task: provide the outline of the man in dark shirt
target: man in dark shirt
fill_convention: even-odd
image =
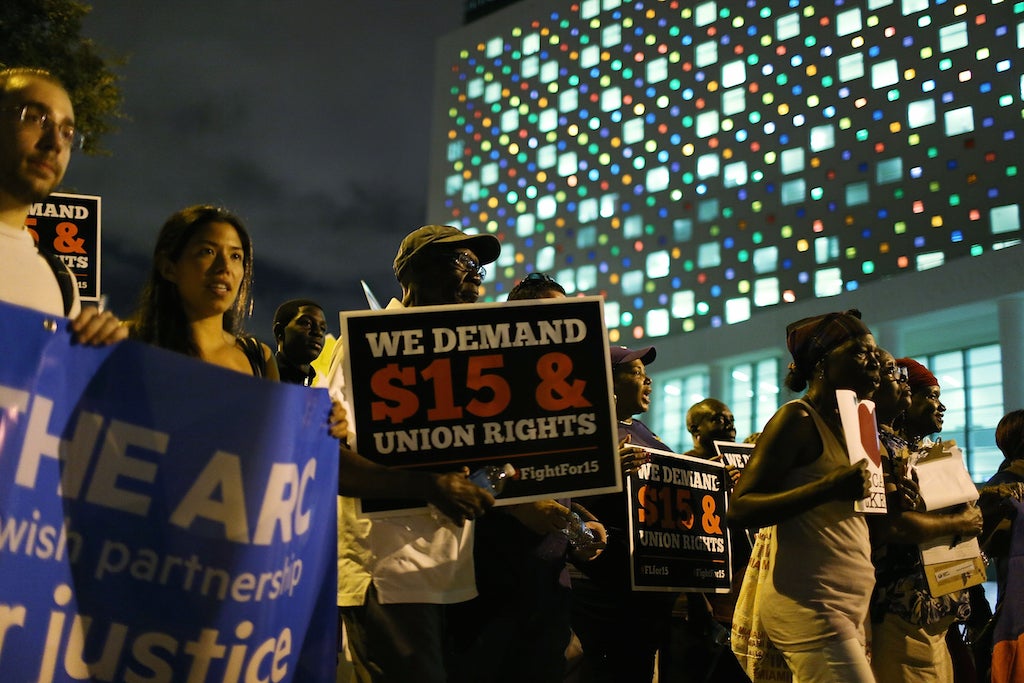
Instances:
[[[307,299],[293,299],[280,304],[275,314],[273,324],[273,333],[277,343],[276,359],[282,382],[312,386],[316,378],[316,372],[312,366],[322,351],[327,328],[323,309],[318,303]]]

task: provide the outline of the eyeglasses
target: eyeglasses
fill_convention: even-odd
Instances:
[[[639,368],[636,368],[628,371],[621,371],[621,374],[628,377],[641,380],[644,385],[652,385],[652,378]]]
[[[550,276],[543,273],[533,272],[526,275],[523,279],[523,281],[537,282],[556,283],[556,281]]]
[[[882,368],[881,373],[882,376],[889,379],[893,379],[904,383],[908,382],[909,376],[908,368],[894,365],[892,366],[886,366]]]
[[[464,271],[471,274],[476,274],[482,279],[486,273],[486,268],[477,261],[464,252],[460,252],[452,255],[452,264]]]
[[[68,146],[72,150],[80,150],[84,147],[85,137],[72,123],[63,123],[59,124],[53,120],[53,116],[42,106],[32,103],[28,103],[14,107],[10,107],[4,111],[17,112],[20,123],[24,126],[35,128],[46,134],[55,129],[63,144]]]

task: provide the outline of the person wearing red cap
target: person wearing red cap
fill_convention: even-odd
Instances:
[[[627,494],[624,487],[622,492],[584,498],[580,501],[604,524],[607,532],[607,548],[592,561],[575,563],[584,576],[573,578],[572,597],[572,626],[583,648],[582,680],[615,683],[650,682],[654,672],[655,654],[659,652],[659,680],[668,680],[672,610],[677,594],[633,591],[630,580]],[[645,368],[656,359],[655,347],[632,349],[622,346],[611,346],[610,356],[621,462],[624,477],[634,476],[640,466],[650,459],[645,448],[672,451],[646,425],[634,416],[649,411],[652,390],[651,381]],[[630,632],[626,624],[641,624],[650,637],[624,640],[623,635]]]
[[[859,310],[808,317],[787,326],[787,346],[793,358],[785,384],[793,391],[807,390],[803,397],[782,406],[766,425],[735,488],[729,508],[729,520],[745,527],[761,527],[754,555],[771,557],[770,579],[760,583],[744,581],[734,622],[751,622],[748,606],[756,603],[764,630],[800,683],[875,683],[866,652],[867,607],[874,581],[867,524],[863,514],[855,512],[853,502],[868,496],[870,480],[865,461],[851,466],[838,413],[836,389],[852,389],[860,399],[870,398],[880,382],[874,337],[860,319]],[[749,672],[753,664],[741,649],[736,653]]]
[[[903,433],[913,443],[918,443],[925,437],[942,431],[946,408],[940,399],[941,391],[938,380],[928,368],[912,358],[900,358],[895,361],[899,367],[906,370],[911,391],[911,404],[906,413],[903,424]]]
[[[878,683],[897,683],[905,681],[924,683],[947,683],[954,680],[954,667],[945,637],[948,628],[956,621],[965,621],[970,614],[970,597],[967,589],[935,597],[931,594],[921,560],[919,545],[947,535],[971,539],[982,531],[982,514],[976,506],[964,505],[950,511],[919,511],[920,496],[915,495],[910,500],[903,494],[906,468],[913,453],[931,444],[922,438],[941,430],[943,411],[938,380],[924,365],[910,358],[894,359],[887,354],[883,358],[888,375],[907,377],[894,412],[890,404],[888,386],[884,380],[876,405],[881,440],[885,448],[882,462],[887,492],[887,514],[871,518],[871,530],[876,577],[876,585],[871,606],[872,628],[872,666]],[[898,427],[895,431],[885,423]]]

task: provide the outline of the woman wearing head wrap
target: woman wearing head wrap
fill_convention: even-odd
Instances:
[[[905,412],[890,422],[903,428],[895,431],[882,424],[879,437],[885,447],[882,464],[886,482],[888,512],[870,520],[877,585],[871,603],[872,629],[872,666],[878,683],[947,683],[954,680],[953,664],[944,637],[953,621],[965,621],[970,614],[968,590],[935,597],[930,592],[921,560],[919,544],[945,536],[976,537],[982,530],[982,515],[977,507],[964,505],[945,511],[918,511],[919,495],[909,500],[900,493],[910,455],[921,447],[922,437],[941,430],[944,407],[939,399],[939,382],[925,366],[909,358],[893,359],[895,373],[906,374],[910,400],[903,403]],[[879,422],[883,423],[886,401],[878,403]]]
[[[903,434],[912,444],[917,445],[926,437],[942,430],[946,408],[940,399],[941,390],[937,378],[922,364],[911,358],[900,358],[895,361],[900,368],[904,368],[907,373],[911,394],[911,404],[907,410],[902,427]]]
[[[787,346],[793,358],[786,384],[794,391],[808,390],[802,398],[783,405],[767,424],[734,491],[729,510],[730,520],[747,527],[775,527],[771,580],[761,584],[756,597],[762,625],[775,647],[781,650],[794,678],[801,683],[826,682],[874,683],[865,648],[865,627],[868,603],[874,581],[867,524],[862,514],[854,511],[854,501],[867,497],[870,483],[865,461],[851,466],[842,431],[835,393],[837,389],[852,389],[861,399],[870,397],[880,383],[874,336],[861,321],[858,310],[809,317],[787,326]],[[738,605],[747,603],[741,594]]]

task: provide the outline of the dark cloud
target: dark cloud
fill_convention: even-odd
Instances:
[[[160,225],[175,210],[194,203],[217,203],[237,212],[251,229],[256,249],[256,307],[251,329],[268,339],[271,314],[281,300],[304,295],[319,300],[328,308],[366,308],[359,280],[366,279],[382,301],[398,293],[390,262],[405,232],[424,223],[435,39],[461,25],[463,0],[308,0],[286,3],[275,0],[177,0],[172,3],[126,3],[113,0],[96,0],[84,30],[100,47],[130,60],[120,72],[128,121],[104,142],[112,156],[74,159],[63,190],[103,196],[103,286],[117,312],[129,312],[148,268],[152,245]]]

